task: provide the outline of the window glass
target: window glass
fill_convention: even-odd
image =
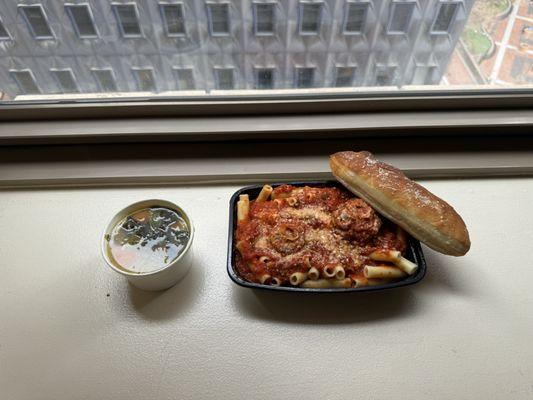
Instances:
[[[348,34],[357,34],[362,32],[364,28],[367,12],[369,5],[368,3],[348,3],[347,6],[344,31]]]
[[[194,90],[195,86],[193,70],[192,68],[174,68],[174,72],[176,76],[176,89],[181,90]]]
[[[102,69],[92,68],[92,72],[99,87],[102,92],[113,92],[117,91],[117,87],[116,82],[112,68],[106,68]]]
[[[388,34],[403,34],[407,32],[409,28],[412,16],[415,8],[415,4],[410,2],[406,3],[395,2],[391,4],[392,10],[389,21],[389,25]]]
[[[295,86],[298,88],[312,88],[314,85],[314,81],[315,67],[296,67],[296,79]]]
[[[432,28],[432,33],[448,33],[449,30],[453,23],[453,21],[460,3],[442,3],[439,8]]]
[[[134,67],[132,70],[136,79],[137,83],[137,87],[139,91],[144,92],[156,92],[156,87],[155,80],[153,70],[152,68],[138,68]]]
[[[218,4],[208,4],[208,15],[210,30],[211,34],[215,36],[225,36],[230,34],[229,7],[228,3],[222,3]]]
[[[4,101],[17,101],[20,95],[34,95],[33,100],[50,100],[46,96],[54,95],[62,101],[100,101],[115,95],[125,101],[128,93],[150,91],[153,97],[193,98],[186,91],[196,90],[195,96],[217,96],[213,89],[235,90],[223,96],[292,96],[300,89],[314,88],[301,94],[305,96],[345,96],[348,88],[353,88],[354,96],[374,96],[373,92],[412,95],[411,86],[417,85],[417,90],[452,93],[463,90],[505,88],[533,91],[533,3],[529,0],[420,0],[253,0],[240,1],[220,0],[65,0],[59,1],[20,0],[0,2],[0,88]],[[55,66],[71,71],[75,85],[60,86],[56,77],[48,72]],[[79,93],[101,93],[106,96],[83,96]],[[260,93],[247,91],[273,88]],[[71,73],[64,73],[64,83]],[[135,69],[150,71],[131,72]],[[17,75],[13,71],[25,71]]]
[[[137,9],[135,4],[114,4],[113,7],[121,33],[123,37],[138,37],[142,35],[137,14]]]
[[[38,94],[41,92],[36,83],[32,73],[30,70],[11,70],[10,74],[14,79],[19,87],[22,94]]]
[[[66,4],[65,7],[71,18],[74,26],[77,33],[80,38],[92,38],[97,37],[97,33],[96,28],[94,24],[91,12],[89,5],[76,5]]]
[[[255,89],[274,89],[274,68],[255,68],[256,77],[255,84]]]
[[[51,69],[50,72],[54,77],[59,87],[60,93],[78,93],[79,91],[78,86],[77,86],[73,72],[69,69]]]
[[[254,23],[255,33],[258,35],[272,35],[274,32],[275,10],[275,4],[271,3],[255,3],[254,6]]]
[[[234,68],[215,68],[215,73],[216,89],[223,90],[229,90],[234,88]]]
[[[321,23],[322,11],[323,3],[300,3],[300,34],[305,35],[315,35],[319,32]]]
[[[336,70],[335,87],[349,87],[353,85],[354,76],[355,72],[355,67],[337,67]]]
[[[3,40],[10,39],[10,35],[9,34],[5,28],[2,20],[0,20],[0,40]]]
[[[160,5],[165,24],[166,30],[168,36],[185,36],[185,23],[182,4],[162,4]]]
[[[23,14],[30,28],[31,34],[37,39],[53,39],[54,37],[51,28],[50,28],[45,14],[41,5],[21,5],[20,7]]]

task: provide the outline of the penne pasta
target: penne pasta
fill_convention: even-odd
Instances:
[[[295,206],[298,202],[297,198],[293,197],[288,197],[286,200],[288,205],[289,204],[291,206]]]
[[[307,280],[307,275],[309,274],[302,272],[296,272],[292,274],[291,275],[289,279],[290,283],[294,286],[296,286],[302,283]]]
[[[249,197],[246,193],[245,195],[241,195],[239,196],[239,200],[237,203],[237,220],[238,222],[242,222],[248,219],[249,211]]]
[[[264,185],[256,200],[256,202],[262,202],[267,201],[271,194],[273,190],[273,188],[269,185]]]
[[[414,274],[417,270],[418,269],[418,265],[405,258],[400,256],[399,260],[394,264],[403,271],[410,275]]]
[[[339,265],[335,267],[333,271],[334,277],[339,280],[341,280],[345,278],[345,271],[343,267]]]
[[[271,280],[271,276],[269,274],[265,274],[261,276],[260,281],[261,284],[269,284]]]
[[[270,285],[273,286],[280,286],[281,284],[281,283],[280,279],[279,279],[275,277],[271,279],[271,281]]]
[[[324,266],[322,273],[322,275],[326,278],[331,278],[335,277],[335,273],[334,269],[335,267],[329,265],[325,267]]]
[[[351,280],[348,278],[341,280],[333,279],[329,279],[307,280],[300,285],[305,288],[347,288],[351,287]]]
[[[319,272],[317,268],[313,267],[309,269],[308,274],[308,278],[311,280],[317,280],[319,277]]]
[[[369,256],[369,258],[376,261],[395,262],[399,260],[401,256],[401,252],[394,250],[379,250],[372,252]]]
[[[366,278],[377,278],[394,279],[398,279],[407,276],[407,274],[398,268],[389,266],[374,266],[366,265],[364,268],[364,274]]]
[[[235,246],[235,247],[239,252],[242,256],[243,252],[245,243],[244,241],[239,241]]]

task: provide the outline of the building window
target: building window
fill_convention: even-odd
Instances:
[[[300,35],[317,35],[319,32],[321,24],[323,3],[307,3],[301,2],[299,5],[299,31]]]
[[[115,77],[112,68],[93,68],[91,70],[94,77],[98,85],[100,91],[105,92],[117,92],[117,87]]]
[[[193,68],[181,68],[175,67],[177,68],[173,68],[176,79],[176,85],[178,90],[195,90],[195,84],[194,77]]]
[[[388,23],[387,33],[392,35],[396,34],[400,34],[402,35],[407,33],[409,29],[414,11],[415,7],[415,2],[395,2],[391,4],[391,11]]]
[[[54,35],[49,25],[47,17],[41,5],[37,4],[38,5],[20,5],[18,6],[21,10],[25,20],[29,27],[31,33],[34,38],[39,40],[54,39]]]
[[[295,88],[310,88],[314,87],[314,79],[315,67],[297,67],[295,70]]]
[[[349,87],[353,86],[353,82],[355,74],[356,68],[354,67],[336,67],[336,73],[334,85],[336,87]]]
[[[363,33],[364,28],[367,14],[369,6],[369,3],[365,2],[347,2],[346,8],[343,33],[350,35],[357,35]]]
[[[230,33],[230,26],[229,3],[211,3],[207,5],[207,9],[209,25],[210,32],[212,36],[228,36]]]
[[[275,24],[275,3],[253,3],[254,27],[254,31],[255,35],[260,36],[268,36],[274,34]]]
[[[274,68],[255,68],[255,89],[274,89]]]
[[[221,90],[227,90],[234,89],[234,68],[215,68],[215,77],[216,89]]]
[[[422,85],[436,83],[434,81],[434,77],[437,76],[438,68],[434,65],[424,65],[416,64],[415,67],[411,84],[414,85]]]
[[[183,5],[181,3],[169,4],[160,3],[160,8],[164,23],[165,29],[167,36],[172,37],[182,37],[186,35],[184,15]]]
[[[79,93],[79,89],[72,71],[69,67],[64,69],[50,69],[51,74],[53,75],[62,93]]]
[[[375,86],[390,86],[394,84],[396,71],[396,66],[389,66],[391,67],[383,66],[377,66],[376,71]]]
[[[0,18],[0,40],[10,40],[11,38],[9,34],[4,25],[3,21]]]
[[[439,6],[437,14],[433,22],[431,30],[431,34],[439,35],[440,34],[449,34],[459,8],[459,3],[455,2],[442,2]]]
[[[142,36],[142,32],[140,27],[137,7],[135,3],[128,3],[126,4],[112,4],[113,9],[122,37],[127,38],[137,38]]]
[[[134,67],[132,70],[136,80],[137,84],[138,90],[142,92],[156,92],[156,86],[154,73],[153,68],[141,68]]]
[[[88,38],[94,38],[98,37],[98,35],[91,10],[89,4],[65,4],[65,7],[74,27],[78,36],[83,39]]]
[[[36,83],[34,76],[31,70],[27,69],[21,70],[10,70],[10,75],[16,82],[22,94],[40,94],[41,92],[39,88]]]

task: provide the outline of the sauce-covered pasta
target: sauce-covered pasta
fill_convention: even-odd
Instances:
[[[118,267],[130,272],[139,273],[146,273],[158,270],[173,262],[183,251],[189,239],[190,234],[186,221],[175,211],[162,207],[152,207],[139,210],[129,215],[120,221],[106,238],[108,245],[108,252]]]
[[[334,187],[297,187],[289,185],[281,185],[273,190],[268,186],[256,200],[249,200],[245,194],[238,203],[238,217],[236,233],[236,267],[240,276],[248,281],[271,285],[291,285],[313,288],[366,286],[404,278],[416,270],[416,265],[402,257],[407,245],[407,239],[404,231],[379,215],[364,201],[341,189]]]

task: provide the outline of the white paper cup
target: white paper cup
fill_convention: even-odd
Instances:
[[[105,228],[101,242],[101,250],[103,258],[109,267],[116,272],[126,277],[132,284],[140,289],[154,291],[163,290],[172,287],[186,275],[192,264],[192,245],[194,234],[194,229],[190,219],[183,209],[171,202],[164,200],[152,199],[138,202],[131,205],[123,209],[114,216]],[[189,230],[189,238],[183,250],[176,259],[167,265],[159,269],[150,272],[138,273],[126,270],[115,262],[110,256],[110,252],[108,239],[116,225],[127,216],[139,210],[158,206],[167,208],[176,212],[183,218],[187,225]]]

